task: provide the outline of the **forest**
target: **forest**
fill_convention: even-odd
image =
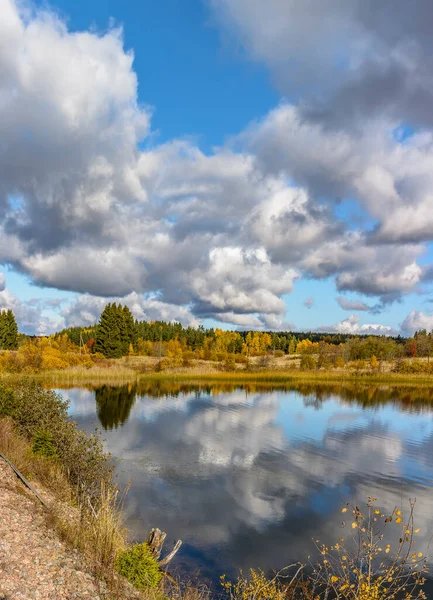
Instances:
[[[97,325],[86,328],[69,328],[56,333],[55,339],[66,339],[77,346],[86,348],[86,352],[100,354],[107,358],[117,358],[130,355],[147,356],[183,360],[185,367],[191,359],[211,361],[247,362],[250,357],[282,356],[296,354],[302,356],[301,368],[309,369],[318,368],[341,367],[350,362],[363,369],[362,360],[387,361],[411,357],[429,357],[433,349],[433,335],[424,330],[417,332],[413,338],[381,336],[356,336],[351,334],[283,331],[236,331],[199,327],[183,327],[180,323],[159,321],[150,322],[134,320],[128,307],[112,303],[106,306]]]
[[[236,370],[238,365],[244,368],[293,368],[296,364],[278,365],[270,360],[293,356],[299,359],[295,367],[304,370],[330,369],[348,367],[360,372],[366,369],[381,370],[383,362],[392,363],[393,372],[408,373],[433,373],[433,363],[429,361],[433,350],[433,335],[424,330],[418,332],[411,338],[380,336],[358,336],[347,334],[282,331],[236,331],[199,327],[183,327],[180,323],[159,321],[149,322],[136,320],[127,306],[110,302],[102,312],[98,323],[89,327],[76,327],[65,329],[46,337],[28,336],[19,333],[12,310],[0,312],[0,350],[4,351],[0,356],[0,370],[15,373],[65,369],[69,367],[92,367],[98,362],[126,357],[151,357],[158,362],[153,366],[157,371],[170,367],[189,367],[196,361],[211,361],[220,363],[225,370]]]

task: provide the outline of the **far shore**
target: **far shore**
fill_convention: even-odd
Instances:
[[[370,368],[355,370],[347,368],[322,369],[302,371],[299,367],[299,357],[291,356],[282,358],[271,358],[267,367],[262,367],[259,360],[252,360],[249,368],[245,369],[243,365],[237,365],[234,370],[226,371],[221,363],[206,361],[194,361],[188,366],[180,366],[168,363],[161,368],[159,358],[149,357],[130,357],[112,360],[90,367],[69,367],[65,369],[15,373],[0,373],[0,381],[15,381],[26,378],[40,381],[51,387],[59,386],[110,385],[123,385],[132,384],[142,381],[157,381],[185,383],[236,383],[259,382],[270,386],[297,382],[338,383],[342,384],[389,385],[433,386],[433,374],[419,373],[396,373],[392,371],[392,363],[382,363],[379,369],[374,370]]]

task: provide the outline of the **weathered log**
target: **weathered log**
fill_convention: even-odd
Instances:
[[[182,540],[178,540],[175,544],[171,552],[169,552],[160,562],[159,560],[166,537],[166,533],[157,528],[153,528],[150,532],[148,537],[147,542],[154,558],[159,561],[158,564],[161,567],[167,565],[173,558],[178,551],[182,544]]]
[[[150,532],[147,542],[155,559],[158,560],[161,554],[163,545],[166,538],[166,533],[157,528],[153,528]]]
[[[158,563],[159,567],[166,566],[173,558],[180,548],[182,544],[182,540],[178,540],[174,546],[171,552],[162,560]]]

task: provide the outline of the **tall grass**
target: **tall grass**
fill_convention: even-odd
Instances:
[[[422,374],[402,374],[388,372],[384,373],[368,372],[359,373],[347,371],[318,370],[312,371],[290,370],[268,370],[219,372],[202,370],[200,373],[195,371],[151,373],[141,376],[140,381],[173,381],[186,383],[191,382],[260,382],[272,384],[290,383],[299,381],[306,382],[323,382],[373,384],[413,385],[428,386],[433,385],[433,376]]]
[[[65,540],[84,553],[89,567],[96,577],[105,579],[118,598],[127,598],[125,584],[115,573],[114,567],[117,556],[127,547],[127,532],[123,522],[122,510],[123,502],[112,478],[112,468],[108,455],[104,454],[101,442],[96,436],[88,436],[69,420],[67,414],[67,404],[54,392],[43,390],[36,382],[25,382],[11,388],[0,388],[0,449],[17,467],[28,478],[36,481],[36,487],[43,486],[42,496],[50,501],[50,518]],[[41,445],[44,439],[49,442],[50,456],[45,456]],[[36,453],[34,441],[37,435],[40,442]]]
[[[266,367],[261,366],[259,361],[251,360],[247,369],[235,364],[233,369],[226,370],[223,363],[199,360],[193,361],[187,366],[182,366],[171,360],[160,361],[151,357],[127,357],[125,358],[102,361],[89,368],[76,366],[58,370],[43,370],[28,375],[0,372],[0,383],[19,382],[25,378],[40,382],[47,387],[59,387],[94,386],[98,384],[121,385],[138,382],[140,380],[173,380],[187,382],[197,381],[218,382],[225,381],[278,383],[300,381],[333,382],[357,382],[369,384],[384,384],[388,383],[399,384],[432,385],[433,375],[425,372],[393,372],[391,363],[383,365],[384,370],[370,369],[362,369],[354,370],[349,368],[300,370],[297,359],[293,360],[270,358]]]

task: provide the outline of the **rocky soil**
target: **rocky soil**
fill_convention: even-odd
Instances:
[[[102,600],[106,598],[103,587],[86,570],[83,559],[78,552],[67,547],[48,524],[46,510],[35,497],[20,481],[9,466],[0,457],[0,600],[26,600],[35,599],[48,600],[85,599]]]

